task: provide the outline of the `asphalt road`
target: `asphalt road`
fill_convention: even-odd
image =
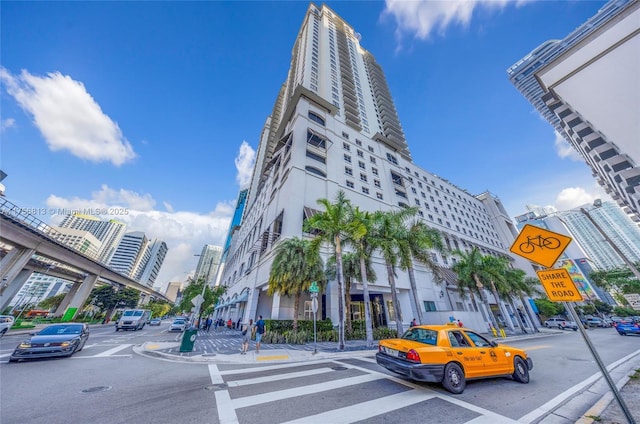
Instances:
[[[559,406],[571,403],[573,394],[597,375],[599,371],[579,332],[571,332],[535,339],[515,341],[510,344],[527,349],[534,360],[531,382],[525,385],[506,379],[492,379],[469,382],[464,394],[453,396],[437,385],[407,382],[376,365],[371,352],[351,352],[332,358],[293,364],[279,363],[206,364],[156,359],[135,354],[132,348],[146,342],[174,341],[179,335],[166,333],[168,322],[159,327],[149,327],[137,332],[115,332],[111,326],[93,326],[85,349],[71,358],[38,360],[7,364],[7,356],[23,337],[12,335],[0,338],[0,423],[127,423],[257,423],[261,424],[294,422],[328,424],[341,422],[386,423],[404,422],[457,423],[563,423],[549,413]],[[611,329],[593,329],[588,332],[604,363],[610,364],[628,357],[637,360],[640,347],[640,337],[621,337]],[[232,336],[224,342],[230,352],[234,351]]]

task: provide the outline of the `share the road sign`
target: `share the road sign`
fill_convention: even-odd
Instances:
[[[511,247],[510,251],[515,254],[518,255],[549,268],[553,266],[563,252],[572,240],[570,237],[528,224],[523,227],[523,228]]]
[[[553,269],[541,271],[537,271],[538,276],[542,285],[550,300],[554,302],[577,301],[582,301],[583,299],[580,293],[567,270],[563,268],[559,269]]]

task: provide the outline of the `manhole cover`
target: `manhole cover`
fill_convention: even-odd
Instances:
[[[223,383],[219,383],[221,384],[215,384],[209,385],[204,387],[205,390],[214,391],[219,390],[223,390],[228,388],[227,384]]]
[[[332,370],[340,371],[345,370],[349,369],[348,368],[343,366],[335,366],[337,367],[333,367]]]
[[[111,386],[96,386],[98,387],[93,387],[86,389],[84,389],[80,392],[87,393],[98,392],[103,391],[107,391],[111,389],[113,387]]]

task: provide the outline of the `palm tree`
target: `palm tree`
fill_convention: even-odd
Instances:
[[[343,272],[345,291],[345,296],[344,301],[346,313],[345,322],[345,331],[350,334],[353,330],[350,309],[351,311],[351,298],[350,293],[352,281],[358,278],[358,261],[354,254],[350,252],[343,253]],[[326,270],[326,275],[327,279],[332,280],[336,279],[337,271],[335,256],[331,256],[327,261]]]
[[[398,335],[403,334],[402,313],[396,290],[395,272],[396,268],[399,264],[399,259],[401,248],[401,243],[402,235],[405,231],[405,219],[416,214],[416,208],[402,208],[404,209],[384,212],[380,211],[375,211],[375,222],[373,234],[371,239],[374,246],[381,251],[386,264],[387,274],[391,288],[391,295],[396,317],[396,327]]]
[[[373,346],[373,328],[372,324],[370,300],[368,286],[368,281],[375,282],[377,277],[371,266],[371,257],[375,247],[372,243],[372,232],[374,224],[374,216],[370,213],[366,211],[362,211],[356,206],[352,212],[352,219],[355,224],[361,224],[365,231],[359,231],[354,234],[350,234],[348,242],[355,249],[354,254],[358,259],[360,272],[357,278],[363,285],[364,308],[365,322],[366,343],[367,347]]]
[[[277,245],[273,262],[271,268],[268,283],[268,294],[272,296],[277,292],[285,296],[294,296],[294,307],[293,330],[297,332],[298,317],[300,297],[303,292],[308,290],[312,281],[320,282],[324,280],[322,259],[317,248],[308,241],[294,237],[285,240]]]
[[[480,277],[484,270],[481,252],[475,247],[469,252],[464,252],[456,250],[452,253],[460,259],[452,266],[452,270],[458,275],[459,285],[459,291],[463,296],[466,288],[470,292],[472,296],[474,292],[478,294],[486,308],[489,319],[494,328],[500,328],[492,311],[484,293],[484,286]]]
[[[319,247],[320,243],[327,243],[331,245],[335,253],[336,261],[336,274],[338,290],[339,294],[338,299],[338,307],[339,319],[338,332],[339,344],[338,349],[344,350],[344,320],[345,322],[343,275],[342,246],[342,240],[349,237],[349,235],[356,234],[364,230],[360,224],[352,222],[351,218],[352,212],[352,207],[344,192],[341,189],[336,196],[335,202],[331,203],[328,199],[319,199],[317,202],[324,207],[325,210],[314,215],[306,220],[304,224],[305,231],[314,230],[318,232],[312,243]]]
[[[511,331],[515,331],[513,324],[501,300],[496,284],[506,285],[506,273],[509,266],[507,258],[488,255],[482,256],[483,271],[480,277],[483,281],[488,282],[491,290],[501,315],[503,316],[505,324],[508,326]]]
[[[419,323],[424,323],[423,312],[418,297],[418,293],[413,264],[415,259],[424,264],[431,272],[435,280],[441,281],[444,278],[440,275],[441,269],[432,259],[430,252],[433,249],[443,252],[444,248],[440,232],[421,221],[416,220],[405,227],[401,236],[400,251],[400,264],[402,268],[408,271],[409,279]]]

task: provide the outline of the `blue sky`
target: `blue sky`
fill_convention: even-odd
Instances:
[[[157,283],[181,280],[194,269],[203,244],[223,244],[239,187],[248,181],[261,130],[289,67],[291,50],[309,3],[301,1],[275,2],[0,2],[1,125],[0,166],[5,173],[6,198],[22,208],[47,208],[40,218],[53,225],[61,219],[48,209],[122,207],[129,212],[124,216],[102,216],[123,219],[131,228],[165,240],[170,250]],[[384,69],[415,163],[476,195],[488,190],[501,199],[512,217],[525,211],[525,204],[553,205],[563,210],[597,199],[610,200],[598,187],[587,166],[566,147],[508,80],[505,70],[547,39],[563,38],[603,7],[604,1],[396,1],[339,1],[326,3],[362,35],[361,45],[372,53]]]

